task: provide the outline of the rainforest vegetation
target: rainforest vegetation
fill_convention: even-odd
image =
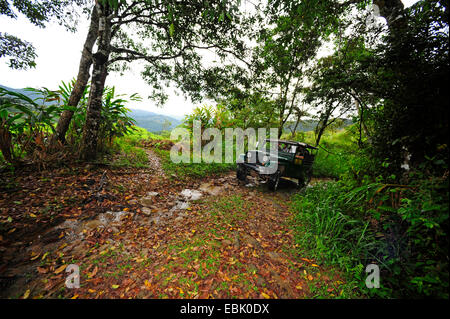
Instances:
[[[85,32],[80,61],[66,61],[79,66],[73,79],[59,79],[59,88],[28,88],[26,93],[0,88],[0,296],[11,298],[444,298],[448,299],[449,205],[449,145],[448,136],[449,28],[447,0],[419,0],[407,8],[402,1],[363,0],[173,1],[142,0],[0,1],[0,14],[11,18],[11,24],[20,12],[34,25],[44,28],[53,20],[74,32]],[[191,131],[194,120],[199,120],[204,128],[277,128],[279,138],[304,142],[318,147],[311,184],[298,190],[287,182],[276,194],[268,191],[261,185],[240,185],[234,176],[235,163],[173,163],[168,153],[176,141],[170,139],[170,122],[159,136],[137,126],[128,109],[144,98],[133,92],[117,92],[116,87],[104,85],[110,73],[128,73],[136,65],[142,66],[151,101],[163,107],[173,86],[198,105],[179,125]],[[33,69],[37,57],[34,44],[11,34],[0,32],[0,61],[13,69]],[[70,264],[80,264],[81,288],[75,290],[64,287],[64,269]],[[377,264],[380,270],[380,288],[368,288],[366,265]],[[199,190],[205,195],[198,199],[191,193],[190,202],[181,203],[178,198],[187,190]],[[77,30],[77,20],[89,19],[89,29]],[[102,222],[109,215],[117,217],[111,224]]]

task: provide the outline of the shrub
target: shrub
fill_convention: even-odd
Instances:
[[[402,185],[386,183],[370,183],[359,187],[343,182],[318,183],[293,197],[292,206],[295,214],[293,222],[297,242],[304,252],[308,252],[315,258],[326,264],[338,265],[346,271],[349,283],[357,285],[363,294],[385,297],[407,298],[427,297],[448,298],[448,250],[449,246],[448,235],[448,195],[448,173],[447,176],[416,179],[408,185]],[[371,263],[379,264],[381,273],[381,289],[366,289],[364,267]]]

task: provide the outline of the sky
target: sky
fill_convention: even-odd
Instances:
[[[43,29],[33,25],[24,17],[18,14],[19,18],[15,20],[0,14],[0,31],[14,35],[33,44],[37,52],[36,68],[28,70],[15,70],[8,68],[5,58],[0,59],[0,84],[12,88],[34,87],[35,88],[46,87],[50,89],[57,89],[61,81],[69,81],[77,75],[82,46],[83,46],[89,25],[89,21],[80,21],[77,32],[72,33],[56,23],[50,23]],[[143,102],[134,102],[129,107],[172,116],[180,117],[190,113],[198,104],[193,104],[190,100],[175,94],[175,89],[169,90],[169,99],[163,107],[157,107],[155,103],[147,98],[150,88],[140,76],[138,64],[122,76],[113,72],[108,76],[106,85],[117,87],[115,92],[128,94],[137,93],[143,98]],[[407,8],[419,0],[403,0],[404,4]]]

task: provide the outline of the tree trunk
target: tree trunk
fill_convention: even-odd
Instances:
[[[93,56],[94,61],[93,66],[92,78],[87,110],[86,115],[86,120],[83,132],[80,157],[84,160],[92,160],[96,158],[97,152],[98,133],[101,119],[102,103],[102,99],[107,73],[108,61],[110,53],[111,31],[111,23],[108,17],[109,11],[110,11],[108,6],[99,6],[99,39],[98,50]]]
[[[11,163],[13,162],[12,158],[11,149],[11,135],[9,131],[6,126],[3,125],[3,123],[0,123],[0,149],[2,153],[4,158],[7,162]]]
[[[282,135],[283,131],[283,125],[281,122],[278,129],[278,139],[280,139]]]
[[[295,138],[294,137],[296,133],[297,128],[300,122],[302,115],[303,115],[301,111],[299,110],[297,114],[297,118],[294,128],[291,132],[291,138]]]
[[[320,120],[319,121],[315,130],[316,134],[316,141],[315,146],[318,146],[320,142],[322,136],[325,130],[329,123],[328,123],[330,116],[332,112],[331,110],[327,110],[322,119]]]
[[[79,65],[79,69],[76,82],[69,98],[68,105],[72,107],[77,107],[78,104],[85,89],[90,77],[89,70],[92,64],[92,50],[98,35],[99,21],[97,9],[98,11],[97,4],[93,9],[91,15],[91,20],[89,30],[85,41]],[[70,110],[66,110],[61,113],[56,129],[56,136],[53,137],[63,143],[65,142],[65,136],[69,127],[74,112]]]

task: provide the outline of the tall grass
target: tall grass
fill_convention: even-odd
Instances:
[[[386,298],[412,298],[425,297],[448,298],[449,277],[448,264],[448,227],[449,223],[448,204],[448,177],[433,178],[423,175],[420,179],[405,185],[378,183],[366,183],[358,187],[344,179],[338,182],[321,182],[292,197],[292,208],[294,215],[292,221],[296,242],[300,248],[300,253],[314,258],[325,265],[336,265],[346,272],[348,285],[355,287],[364,295]],[[380,268],[380,289],[368,289],[365,285],[366,274],[364,270],[367,265],[376,263]]]
[[[160,136],[149,132],[142,128],[135,126],[131,132],[123,136],[115,138],[108,151],[113,154],[111,165],[119,167],[129,167],[142,168],[148,166],[148,157],[144,149],[139,146],[142,140],[153,139],[157,139],[161,138]]]
[[[205,177],[211,175],[219,174],[230,171],[236,167],[236,164],[231,163],[193,163],[191,158],[191,163],[175,163],[171,161],[170,156],[170,151],[157,148],[153,149],[158,155],[162,161],[162,167],[166,174],[171,177],[173,175],[180,179],[193,178],[200,178]]]
[[[373,235],[368,229],[368,222],[363,220],[364,213],[360,208],[364,203],[363,198],[357,192],[343,193],[343,186],[336,182],[322,182],[306,189],[305,193],[294,195],[292,202],[293,209],[296,213],[293,222],[296,233],[296,242],[306,251],[312,253],[312,257],[329,264],[336,264],[348,271],[361,261],[369,258],[368,253],[373,245]],[[353,195],[352,201],[348,196]]]

